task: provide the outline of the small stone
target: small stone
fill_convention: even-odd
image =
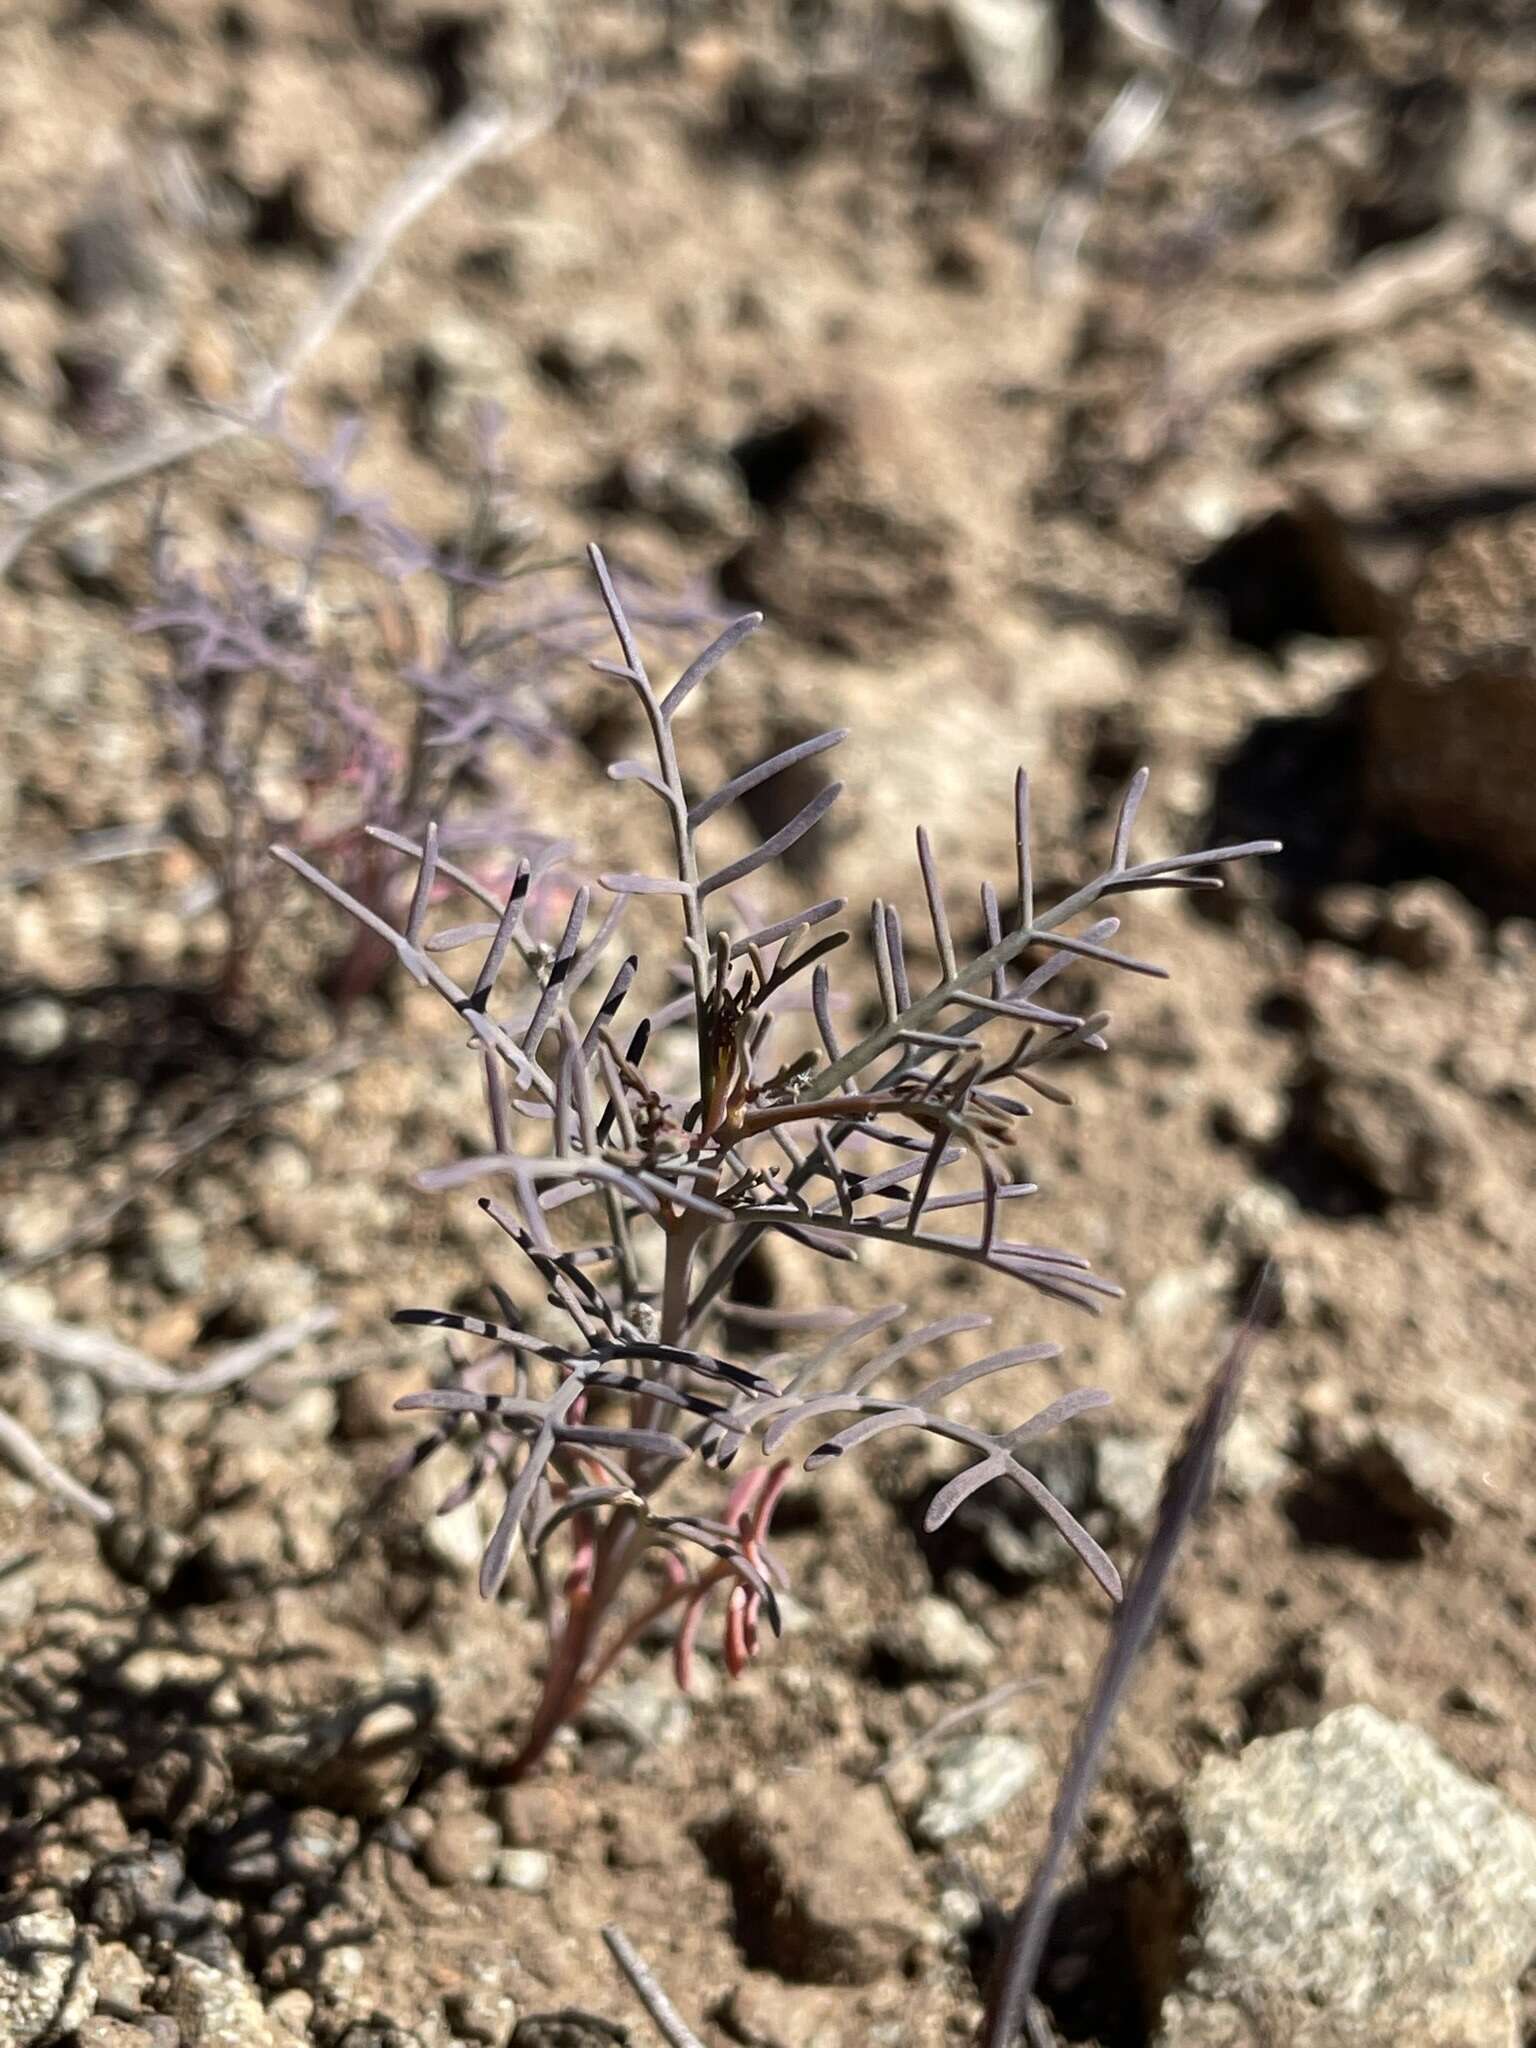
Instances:
[[[255,1988],[244,1977],[183,1954],[176,1954],[171,1966],[167,2004],[181,2031],[184,2048],[287,2048],[269,2021]]]
[[[49,996],[31,996],[9,1006],[0,1015],[0,1044],[17,1059],[28,1064],[37,1064],[51,1057],[65,1045],[69,1034],[69,1015],[63,1004]]]
[[[888,1662],[904,1675],[921,1678],[943,1679],[983,1673],[995,1659],[995,1650],[989,1639],[948,1600],[928,1594],[876,1632],[871,1646],[877,1658]]]
[[[1263,2012],[1265,2040],[1394,2048],[1409,2039],[1422,2048],[1515,2048],[1515,1982],[1536,1948],[1536,1825],[1496,1792],[1457,1769],[1423,1733],[1359,1704],[1329,1715],[1314,1728],[1253,1741],[1236,1759],[1208,1759],[1181,1799],[1178,1869],[1159,1872],[1144,1894],[1143,1955],[1168,1992],[1159,2047],[1256,2040],[1242,2016]]]
[[[477,1577],[486,1541],[478,1498],[471,1497],[444,1513],[436,1511],[445,1486],[442,1474],[432,1468],[422,1468],[420,1480],[432,1497],[420,1525],[420,1541],[428,1557],[448,1576],[469,1580]]]
[[[496,1875],[501,1848],[499,1829],[488,1815],[470,1811],[447,1815],[438,1821],[422,1850],[422,1864],[432,1882],[442,1887],[489,1884]]]
[[[603,497],[653,516],[680,535],[739,538],[751,528],[752,508],[739,468],[725,451],[703,443],[666,443],[628,458],[602,488]]]
[[[754,1959],[797,1984],[866,1984],[897,1968],[925,1930],[916,1902],[922,1888],[911,1851],[878,1786],[856,1786],[832,1771],[811,1771],[779,1778],[740,1799],[702,1838],[706,1856],[737,1894],[744,1921],[756,1930],[763,1953]]]
[[[1037,111],[1051,91],[1060,60],[1060,42],[1056,12],[1048,0],[947,0],[946,11],[958,51],[977,95],[998,113],[1017,116]]]
[[[560,2012],[529,2015],[519,2021],[512,2036],[511,2048],[625,2048],[631,2038],[628,2028],[569,2008]]]
[[[539,1894],[547,1890],[552,1867],[550,1856],[541,1850],[529,1848],[503,1848],[495,1854],[492,1877],[496,1885],[522,1893]]]
[[[283,1324],[315,1305],[319,1288],[315,1271],[298,1260],[278,1253],[253,1257],[245,1266],[228,1307],[232,1323],[243,1333],[254,1334]]]
[[[581,400],[594,403],[611,398],[622,384],[642,374],[643,362],[635,352],[629,328],[610,326],[593,317],[571,321],[562,331],[545,339],[534,352],[537,368],[550,381]]]
[[[445,2015],[456,2036],[481,2048],[506,2048],[516,2021],[516,2006],[511,1996],[492,1985],[465,1985],[450,1992],[444,2000]]]
[[[790,1984],[766,1972],[752,1972],[730,1991],[722,2016],[729,2030],[729,2038],[748,2048],[841,2048],[850,2039],[846,2006],[849,1994],[819,1987]]]
[[[917,1841],[936,1848],[980,1828],[1005,1809],[1041,1771],[1041,1753],[1034,1744],[1013,1736],[985,1733],[964,1737],[940,1750],[932,1765],[928,1791],[913,1821],[913,1831]]]
[[[215,1686],[224,1667],[222,1658],[211,1652],[186,1651],[173,1648],[144,1648],[131,1653],[118,1668],[117,1680],[131,1694],[145,1700],[163,1692],[208,1691]]]
[[[492,1809],[504,1841],[514,1847],[562,1849],[586,1832],[592,1821],[589,1811],[570,1781],[535,1781],[500,1787],[492,1794]]]
[[[1364,884],[1338,883],[1320,889],[1313,898],[1312,913],[1321,936],[1336,944],[1358,950],[1370,950],[1380,928],[1385,910],[1385,897],[1381,890]]]
[[[1240,1407],[1228,1430],[1222,1447],[1217,1479],[1223,1493],[1233,1500],[1244,1501],[1262,1498],[1280,1489],[1293,1468],[1261,1417]]]
[[[1476,914],[1458,891],[1432,877],[1398,886],[1388,894],[1376,939],[1377,951],[1423,973],[1438,973],[1470,965],[1482,946],[1482,929]]]
[[[103,1412],[103,1399],[100,1387],[92,1375],[82,1369],[56,1368],[49,1375],[48,1395],[53,1433],[64,1440],[77,1440],[94,1437],[99,1433]]]
[[[1536,879],[1536,813],[1529,799],[1536,756],[1536,578],[1536,512],[1526,503],[1503,513],[1453,522],[1390,622],[1385,659],[1366,691],[1366,794],[1379,814],[1423,838],[1465,850],[1518,885]]]
[[[286,2030],[298,2048],[305,2048],[311,2038],[311,2022],[313,2018],[315,2002],[311,1994],[299,1986],[278,1993],[271,2000],[267,2008],[269,2020],[280,2030]]]
[[[144,2024],[98,2013],[86,2019],[79,2028],[75,2037],[77,2048],[159,2048],[155,2037]]]
[[[1300,1207],[1288,1190],[1257,1180],[1217,1207],[1207,1220],[1205,1235],[1208,1242],[1219,1249],[1228,1247],[1249,1258],[1271,1254],[1296,1222]]]
[[[1096,1444],[1095,1489],[1100,1502],[1111,1511],[1123,1533],[1139,1534],[1151,1527],[1168,1461],[1170,1444],[1159,1438],[1112,1433],[1100,1437]]]
[[[168,1293],[175,1295],[194,1295],[202,1289],[206,1276],[206,1254],[203,1229],[199,1219],[186,1209],[177,1209],[159,1213],[150,1219],[145,1232],[152,1272],[158,1284]]]
[[[1288,1106],[1281,1091],[1258,1085],[1240,1085],[1216,1098],[1212,1106],[1212,1124],[1217,1136],[1225,1142],[1260,1152],[1273,1145],[1283,1132],[1288,1116]]]
[[[603,1688],[589,1703],[579,1721],[583,1734],[620,1738],[639,1748],[670,1747],[684,1740],[693,1719],[688,1699],[669,1681],[640,1680]]]
[[[1186,1321],[1201,1306],[1221,1290],[1225,1276],[1222,1268],[1214,1261],[1203,1265],[1168,1269],[1152,1281],[1133,1306],[1132,1319],[1137,1329],[1148,1333],[1168,1330]]]
[[[61,301],[75,315],[88,318],[104,312],[125,299],[139,298],[154,289],[155,269],[142,248],[131,215],[119,206],[109,204],[90,210],[66,227],[60,236],[57,288]]]
[[[61,1908],[23,1913],[0,1925],[0,2039],[11,2048],[40,2048],[79,2027],[95,2009],[98,1991],[85,1943],[73,1915]]]
[[[1390,1514],[1430,1535],[1447,1536],[1467,1509],[1463,1465],[1446,1438],[1393,1419],[1385,1419],[1362,1431],[1347,1453],[1350,1470]]]

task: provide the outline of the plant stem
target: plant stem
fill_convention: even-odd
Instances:
[[[627,1578],[647,1549],[649,1539],[643,1512],[620,1507],[599,1538],[590,1587],[579,1602],[573,1601],[552,1644],[551,1658],[537,1706],[522,1745],[493,1775],[497,1783],[515,1782],[528,1775],[543,1758],[556,1734],[580,1712],[593,1688],[653,1615],[651,1610],[623,1631],[606,1653],[598,1654],[597,1637]],[[683,1212],[671,1225],[667,1235],[660,1322],[661,1342],[676,1343],[687,1319],[689,1286],[694,1253],[707,1225],[706,1219]],[[648,1495],[668,1466],[653,1472],[654,1458],[638,1466],[633,1475],[637,1492]],[[672,1603],[666,1599],[656,1613]]]

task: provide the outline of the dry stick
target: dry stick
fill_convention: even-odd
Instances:
[[[21,1476],[53,1494],[68,1505],[102,1526],[115,1520],[115,1511],[107,1501],[78,1482],[53,1461],[25,1428],[5,1411],[0,1409],[0,1458],[11,1465]]]
[[[1044,1681],[1037,1678],[1014,1678],[1005,1681],[981,1695],[944,1712],[938,1719],[871,1769],[867,1775],[873,1783],[889,1777],[907,1762],[927,1753],[940,1742],[960,1728],[987,1717],[997,1709],[1023,1693],[1038,1689]]]
[[[1058,1877],[1102,1767],[1103,1756],[1130,1679],[1158,1617],[1169,1577],[1188,1529],[1209,1500],[1220,1451],[1258,1329],[1260,1308],[1268,1283],[1267,1267],[1253,1290],[1243,1322],[1211,1384],[1182,1449],[1168,1466],[1153,1532],[1119,1613],[1082,1719],[1052,1816],[1046,1849],[1031,1884],[1014,1915],[991,1982],[978,2048],[1010,2048],[1024,2029],[1036,2048],[1051,2048],[1051,2038],[1032,1994],[1050,1928]]]
[[[608,1924],[601,1929],[602,1937],[617,1965],[669,2048],[702,2048],[700,2041],[681,2018],[650,1970],[618,1925]]]
[[[181,1373],[112,1338],[74,1326],[30,1321],[0,1314],[0,1341],[11,1343],[56,1363],[87,1372],[110,1392],[172,1398],[204,1395],[229,1388],[291,1353],[310,1338],[333,1328],[339,1317],[334,1309],[320,1306],[251,1339],[225,1349],[203,1366]]]
[[[168,1397],[203,1395],[227,1388],[292,1352],[307,1339],[333,1327],[338,1319],[334,1309],[316,1308],[255,1338],[230,1347],[198,1370],[181,1375],[116,1340],[80,1328],[0,1317],[0,1338],[47,1359],[88,1372],[110,1391]],[[58,1465],[20,1422],[0,1409],[0,1455],[26,1478],[104,1527],[116,1520],[116,1511],[108,1501],[83,1486]]]
[[[1322,289],[1289,293],[1270,307],[1234,323],[1212,320],[1209,304],[1194,309],[1169,343],[1168,358],[1175,366],[1179,395],[1203,406],[1281,360],[1326,344],[1365,334],[1420,311],[1434,301],[1472,291],[1487,270],[1496,247],[1493,229],[1479,222],[1456,221],[1361,260],[1346,279]]]
[[[369,1056],[369,1047],[345,1044],[284,1074],[271,1088],[258,1088],[232,1102],[220,1103],[153,1148],[161,1156],[129,1173],[117,1192],[73,1222],[44,1246],[0,1263],[0,1284],[7,1283],[107,1238],[120,1215],[150,1187],[180,1171],[203,1150],[250,1117],[294,1099],[324,1081],[352,1070]]]
[[[9,530],[0,537],[0,577],[6,575],[41,528],[90,500],[262,427],[312,356],[322,349],[376,274],[395,242],[469,169],[500,144],[521,148],[544,132],[558,116],[564,96],[555,96],[516,119],[502,101],[482,101],[464,109],[408,168],[347,247],[325,285],[298,322],[270,369],[252,380],[237,407],[149,434],[67,477],[19,511]]]
[[[0,877],[0,886],[17,889],[31,887],[53,875],[89,866],[172,851],[183,842],[163,824],[109,828],[80,834],[68,848],[41,860],[19,864]]]

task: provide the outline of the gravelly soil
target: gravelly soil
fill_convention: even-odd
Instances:
[[[501,405],[519,501],[555,554],[594,535],[659,582],[761,605],[771,625],[725,672],[698,757],[732,771],[770,740],[845,723],[847,796],[803,880],[922,917],[911,824],[957,875],[1010,873],[1012,768],[1030,765],[1048,877],[1086,873],[1128,772],[1150,762],[1149,847],[1276,833],[1288,852],[1215,903],[1133,901],[1127,936],[1174,979],[1115,988],[1115,1052],[1029,1129],[1038,1228],[1119,1279],[1127,1299],[1095,1324],[982,1279],[867,1260],[829,1298],[980,1309],[1066,1346],[1062,1382],[1106,1385],[1133,1463],[1172,1443],[1265,1254],[1280,1281],[1228,1488],[1199,1536],[1116,1749],[1045,1987],[1068,2039],[1144,2042],[1119,1907],[1166,1796],[1202,1755],[1366,1698],[1536,1813],[1529,1359],[1535,1142],[1530,825],[1481,819],[1463,781],[1426,830],[1381,792],[1435,786],[1435,747],[1388,775],[1371,751],[1423,729],[1382,709],[1421,584],[1472,640],[1520,642],[1526,593],[1455,537],[1536,495],[1532,47],[1515,11],[1339,3],[1268,10],[1245,85],[1194,73],[1144,151],[1088,210],[1079,262],[1042,292],[1030,248],[1135,56],[1108,28],[1068,43],[1063,74],[1029,114],[989,109],[931,7],[583,6],[547,20],[289,4],[58,5],[0,25],[0,460],[68,470],[190,400],[228,403],[284,336],[369,204],[470,92],[535,89],[571,42],[585,72],[551,132],[474,170],[403,243],[292,398],[288,431],[311,447],[349,410],[370,421],[358,472],[431,535],[461,508],[475,398]],[[389,984],[346,1017],[357,1061],[241,1121],[155,1180],[171,1135],[240,1089],[326,1055],[339,1026],[319,987],[339,940],[328,910],[284,894],[238,1001],[215,997],[220,911],[184,912],[197,870],[182,848],[6,887],[0,925],[0,1236],[8,1315],[82,1323],[178,1366],[322,1302],[339,1326],[235,1397],[105,1406],[85,1377],[0,1350],[5,1405],[124,1515],[105,1537],[19,1479],[0,1478],[5,1880],[14,1902],[61,1902],[149,1967],[117,2043],[159,2042],[176,1954],[244,1960],[283,2042],[504,2041],[506,2018],[573,2007],[635,2024],[596,1933],[618,1916],[713,2042],[940,2042],[973,2024],[981,1943],[956,1932],[968,1887],[1009,1900],[1022,1882],[1105,1628],[1089,1582],[1008,1574],[984,1538],[925,1551],[915,1531],[928,1454],[898,1449],[795,1493],[784,1542],[798,1625],[736,1684],[713,1666],[659,1743],[593,1728],[515,1795],[488,1792],[479,1768],[531,1692],[538,1638],[517,1597],[486,1608],[464,1542],[422,1533],[434,1492],[382,1486],[404,1426],[388,1404],[433,1369],[430,1347],[385,1319],[401,1301],[467,1301],[500,1253],[471,1200],[418,1193],[411,1174],[480,1141],[477,1072],[427,1000]],[[905,1866],[917,1931],[904,1964],[857,1988],[785,1984],[714,1846],[716,1821],[760,1784],[813,1770],[857,1779],[977,1688],[1023,1673],[1042,1681],[997,1717],[1038,1744],[1049,1768],[984,1830]],[[148,591],[142,487],[40,535],[3,591],[5,868],[47,865],[81,831],[156,825],[186,801],[154,689],[161,650],[127,626]],[[562,678],[554,697],[570,738],[536,761],[507,751],[523,820],[574,839],[577,868],[631,864],[630,797],[597,772],[625,743],[607,684]],[[204,550],[237,509],[282,517],[295,501],[282,456],[245,441],[173,473],[170,516]],[[940,1681],[892,1669],[874,1639],[935,1584],[993,1643],[985,1673]],[[1529,671],[1475,707],[1474,758],[1533,731]],[[480,1881],[474,1842],[548,1856],[534,1892]],[[781,1306],[830,1293],[812,1262],[782,1257],[758,1277]],[[625,1679],[665,1699],[667,1657],[638,1652]],[[1096,1527],[1129,1560],[1135,1516],[1102,1503]]]

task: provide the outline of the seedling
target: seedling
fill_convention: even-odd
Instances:
[[[423,1174],[423,1186],[503,1185],[480,1205],[539,1276],[560,1335],[530,1330],[503,1293],[497,1320],[426,1307],[400,1310],[396,1322],[440,1328],[485,1347],[454,1359],[446,1382],[398,1404],[435,1418],[413,1464],[468,1431],[473,1461],[445,1508],[499,1478],[506,1495],[479,1574],[482,1593],[494,1598],[521,1550],[548,1633],[548,1656],[533,1713],[496,1774],[514,1780],[533,1768],[630,1646],[665,1617],[675,1621],[675,1672],[684,1685],[707,1609],[723,1601],[726,1666],[739,1673],[779,1617],[770,1523],[791,1468],[778,1454],[797,1431],[814,1435],[803,1466],[814,1473],[893,1430],[923,1430],[968,1454],[927,1510],[930,1531],[989,1484],[1011,1486],[1051,1520],[1109,1598],[1122,1590],[1114,1563],[1020,1457],[1028,1443],[1109,1399],[1097,1388],[1064,1393],[995,1435],[960,1418],[954,1397],[985,1377],[1039,1367],[1060,1353],[1053,1342],[1016,1343],[923,1379],[923,1354],[990,1319],[963,1312],[896,1334],[901,1304],[828,1320],[805,1350],[755,1364],[727,1355],[710,1338],[744,1258],[773,1232],[836,1261],[870,1242],[976,1265],[1090,1312],[1121,1291],[1076,1254],[1014,1235],[1010,1218],[1036,1187],[1010,1176],[1007,1151],[1020,1119],[1068,1099],[1054,1077],[1067,1056],[1104,1052],[1108,1017],[1053,1006],[1054,984],[1078,961],[1147,977],[1163,970],[1117,949],[1108,900],[1149,890],[1220,887],[1209,867],[1274,848],[1266,841],[1134,862],[1131,839],[1147,773],[1136,774],[1121,805],[1107,866],[1059,902],[1037,902],[1031,852],[1029,779],[1015,779],[1012,903],[982,883],[979,946],[961,947],[927,833],[916,840],[936,972],[917,978],[896,909],[877,900],[868,916],[876,1021],[846,1044],[829,962],[847,942],[836,897],[755,926],[735,909],[739,886],[779,861],[831,810],[840,786],[829,782],[765,842],[735,859],[710,855],[711,824],[748,790],[838,746],[841,730],[804,740],[701,796],[685,781],[678,744],[685,714],[724,657],[762,623],[755,613],[730,624],[666,690],[652,684],[624,603],[596,549],[591,558],[620,659],[593,664],[638,700],[651,754],[609,770],[662,806],[673,853],[668,873],[601,875],[612,905],[589,933],[592,891],[579,890],[557,943],[542,948],[527,929],[527,864],[501,896],[444,858],[435,828],[416,843],[390,837],[417,866],[409,908],[393,923],[292,849],[277,855],[394,951],[407,972],[453,1007],[483,1066],[491,1141],[483,1154]],[[680,996],[625,1022],[642,957],[631,951],[599,981],[619,920],[638,897],[641,912],[663,908],[681,927]],[[715,1514],[676,1500],[680,1480],[735,1468]],[[450,887],[479,902],[482,918],[428,931],[431,908]],[[462,984],[443,963],[469,948],[484,949]],[[517,993],[501,993],[508,962],[519,968]]]

